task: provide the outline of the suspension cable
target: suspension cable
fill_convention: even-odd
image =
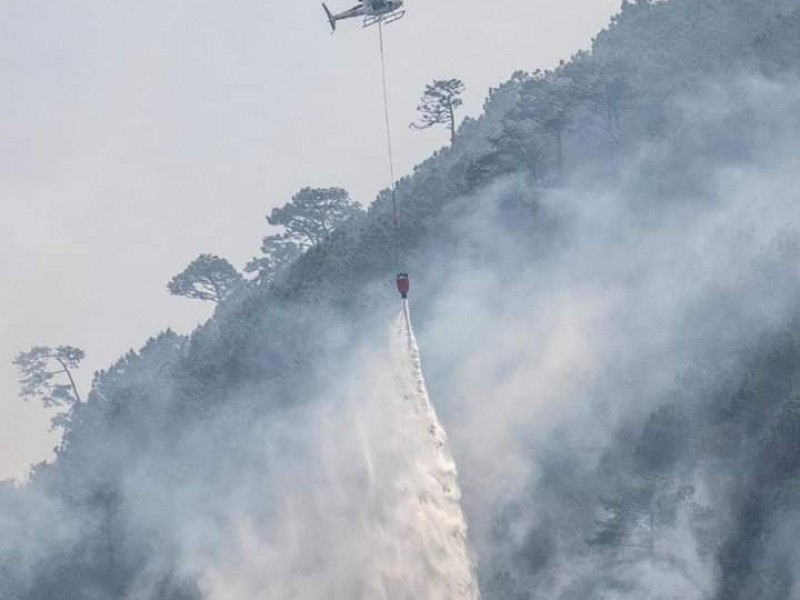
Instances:
[[[388,91],[383,37],[383,23],[379,20],[378,25],[381,67],[382,84],[384,107],[384,117],[386,134],[388,157],[390,181],[390,188],[392,203],[392,217],[394,229],[395,241],[395,261],[398,271],[400,267],[399,248],[399,229],[397,205],[393,154],[392,135],[390,121],[389,96]]]

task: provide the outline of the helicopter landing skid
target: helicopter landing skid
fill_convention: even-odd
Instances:
[[[382,22],[384,24],[388,24],[396,21],[402,18],[405,14],[405,10],[401,9],[402,10],[396,10],[392,12],[380,15],[366,15],[363,22],[363,27],[366,28]]]

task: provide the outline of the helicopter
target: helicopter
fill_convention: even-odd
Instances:
[[[336,22],[344,19],[363,17],[363,27],[367,27],[382,22],[386,24],[393,22],[403,17],[405,13],[403,6],[403,0],[360,0],[359,4],[352,8],[337,14],[332,13],[324,2],[323,6],[333,33],[336,29]]]

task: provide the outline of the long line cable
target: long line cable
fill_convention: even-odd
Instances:
[[[386,134],[390,181],[390,189],[392,204],[392,217],[394,229],[395,265],[398,271],[400,270],[399,241],[399,229],[394,167],[392,137],[390,121],[390,113],[385,58],[383,35],[383,23],[379,20],[378,25],[381,69],[384,109],[384,117]]]

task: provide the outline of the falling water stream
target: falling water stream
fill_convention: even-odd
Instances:
[[[480,596],[467,540],[467,529],[461,506],[456,466],[447,444],[447,436],[428,397],[407,302],[403,301],[402,309],[390,325],[389,342],[380,349],[365,353],[352,374],[341,374],[344,396],[299,426],[300,450],[281,454],[279,471],[261,483],[275,501],[265,522],[245,514],[236,525],[220,561],[205,571],[205,596],[212,600],[318,600],[478,600]]]

